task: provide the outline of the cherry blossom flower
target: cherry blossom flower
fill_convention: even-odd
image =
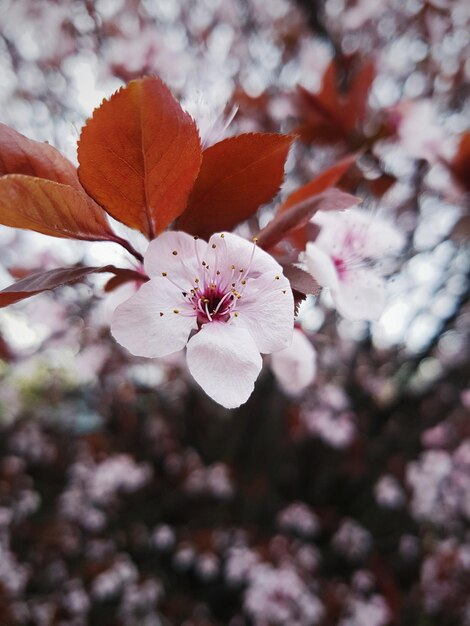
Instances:
[[[282,275],[282,268],[270,255],[239,236],[229,233],[218,233],[212,236],[208,243],[182,232],[170,231],[162,234],[150,243],[144,259],[145,269],[150,278],[135,295],[117,307],[112,320],[111,331],[116,340],[134,355],[149,358],[163,357],[183,349],[187,345],[187,365],[192,376],[210,397],[227,408],[234,408],[245,402],[251,393],[262,366],[261,352],[266,354],[287,348],[292,341],[294,317],[293,296],[289,281]]]
[[[298,329],[294,329],[292,344],[289,347],[275,353],[271,356],[271,368],[275,376],[278,383],[286,394],[294,396],[298,395],[314,381],[317,369],[316,364],[316,353],[310,341],[302,331]]]
[[[435,107],[432,101],[427,99],[401,102],[391,109],[391,122],[396,126],[398,141],[406,153],[411,157],[417,159],[423,159],[433,163],[443,156],[450,157],[454,150],[454,142],[446,133],[444,127],[439,124]]]
[[[299,626],[312,626],[321,621],[324,615],[324,608],[321,602],[294,570],[286,566],[277,568],[267,563],[261,563],[251,568],[249,583],[244,596],[244,609],[254,620],[256,624],[262,625],[267,624]]]
[[[401,249],[404,243],[404,236],[390,223],[359,209],[352,209],[346,212],[318,212],[313,221],[322,228],[316,240],[307,244],[304,259],[308,270],[321,286],[329,288],[336,308],[348,320],[374,320],[380,316],[385,304],[385,282],[376,269],[367,265],[369,259],[377,259],[384,255],[396,253]]]

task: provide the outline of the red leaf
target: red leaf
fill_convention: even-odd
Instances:
[[[36,273],[15,283],[0,291],[0,307],[4,307],[42,292],[53,289],[82,280],[87,276],[93,273],[113,273],[117,275],[133,273],[142,279],[141,275],[131,270],[108,265],[103,267],[91,267],[81,266],[69,268],[61,268],[43,272]]]
[[[283,202],[279,208],[279,213],[285,212],[290,207],[316,195],[335,185],[352,166],[358,158],[359,153],[355,153],[345,157],[339,161],[333,166],[326,169],[321,172],[314,178],[310,181],[290,194]],[[308,234],[306,228],[299,228],[291,233],[290,237],[295,245],[300,249],[304,249],[308,239]]]
[[[133,282],[140,284],[147,282],[148,278],[146,275],[140,273],[133,270],[123,270],[119,273],[109,279],[104,287],[104,291],[108,293],[113,291],[128,282]]]
[[[311,294],[315,296],[318,296],[321,290],[320,286],[314,278],[309,273],[294,265],[290,264],[283,267],[283,272],[290,282],[293,290],[301,294],[306,295]]]
[[[69,185],[80,191],[84,192],[77,175],[76,169],[73,164],[51,145],[32,140],[3,124],[0,124],[0,176],[11,174],[21,174],[33,176]]]
[[[317,93],[313,93],[302,87],[298,88],[300,112],[303,121],[299,131],[305,140],[332,141],[349,138],[352,133],[358,130],[358,126],[364,121],[370,88],[375,77],[375,68],[373,62],[367,62],[354,73],[351,73],[349,83],[345,89],[339,89],[339,68],[333,60],[329,65],[323,77],[321,90]]]
[[[313,179],[301,187],[297,189],[284,200],[279,209],[279,212],[283,212],[290,207],[324,191],[328,188],[336,185],[349,168],[350,169],[357,159],[360,154],[356,153],[347,156],[340,160],[333,166],[326,169],[321,172]]]
[[[263,204],[270,201],[278,191],[284,177],[284,166],[293,136],[275,134],[249,133],[226,139],[204,150],[201,169],[189,201],[188,208],[179,219],[177,225],[179,229],[206,238],[216,231],[231,230],[235,225],[248,218]]]
[[[0,178],[0,224],[11,227],[28,229],[44,234],[57,237],[87,240],[121,241],[112,231],[101,208],[83,194],[69,186],[48,180],[19,174],[12,174]]]
[[[470,131],[465,132],[467,133],[462,134],[457,151],[450,165],[451,171],[456,180],[463,189],[470,190]]]
[[[157,77],[149,77],[133,81],[103,102],[83,128],[78,148],[79,177],[87,192],[116,219],[131,227],[139,230],[152,239],[185,210],[189,195],[200,168],[202,156],[199,137],[193,119],[184,112],[167,87]]]
[[[317,211],[343,210],[353,207],[359,203],[361,199],[341,191],[336,188],[330,188],[322,193],[304,200],[297,204],[292,206],[282,213],[278,213],[273,219],[257,236],[259,246],[265,249],[271,248],[288,235],[294,230],[307,224]]]

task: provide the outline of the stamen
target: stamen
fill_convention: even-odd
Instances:
[[[226,299],[232,295],[230,292],[227,292],[221,299],[216,308],[213,312],[213,316],[214,315],[218,313],[221,306],[226,300]]]
[[[256,248],[257,237],[256,239],[256,236],[253,240],[253,246],[250,258],[247,269],[246,270],[242,277],[242,279],[246,279],[247,276],[251,268]]]

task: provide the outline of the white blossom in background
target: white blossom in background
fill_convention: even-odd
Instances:
[[[294,532],[306,537],[315,535],[319,529],[319,521],[317,517],[309,507],[302,502],[293,502],[278,513],[277,520],[278,526],[285,531]]]
[[[213,106],[201,92],[193,98],[188,98],[183,104],[186,111],[195,119],[201,141],[201,144],[204,149],[222,140],[226,137],[228,129],[238,111],[238,107],[234,106],[228,109],[227,103],[223,103],[217,106]]]
[[[431,449],[422,453],[419,459],[410,463],[407,468],[406,478],[412,492],[411,511],[416,520],[427,520],[439,526],[446,528],[455,526],[470,521],[470,440],[466,439],[453,452]]]
[[[278,626],[313,626],[321,621],[324,614],[324,609],[322,604],[315,594],[310,591],[307,586],[294,570],[287,567],[276,568],[266,563],[262,563],[253,567],[250,573],[250,580],[244,596],[244,610],[253,618],[255,623],[261,625],[270,624]]]
[[[420,99],[418,100],[401,102],[392,109],[392,118],[397,127],[397,134],[400,145],[407,155],[413,158],[426,160],[430,163],[435,163],[439,158],[451,156],[455,148],[444,127],[439,124],[434,103],[428,99]]]
[[[275,353],[271,356],[271,368],[281,389],[288,395],[296,396],[303,392],[315,379],[317,370],[316,359],[316,353],[311,342],[302,331],[298,329],[294,329],[292,343],[289,347]]]
[[[371,263],[391,254],[397,254],[404,245],[404,235],[389,222],[360,209],[351,209],[344,212],[320,212],[311,220],[320,227],[320,232],[315,241],[307,244],[304,259],[307,269],[322,287],[329,289],[336,309],[344,318],[351,320],[374,320],[380,317],[385,305],[385,282],[378,268]]]
[[[353,561],[364,558],[368,553],[372,547],[372,538],[371,533],[352,518],[345,518],[336,532],[332,539],[332,545],[334,549],[348,560]]]
[[[236,546],[229,548],[225,564],[225,576],[230,585],[238,585],[244,583],[248,579],[252,569],[260,563],[260,557],[256,552],[245,546]]]
[[[164,357],[187,347],[186,358],[190,374],[210,397],[227,408],[234,408],[245,402],[251,394],[262,366],[261,353],[268,354],[288,347],[292,341],[294,318],[293,296],[289,281],[282,275],[282,268],[270,255],[246,240],[230,233],[219,233],[212,236],[208,243],[181,232],[165,232],[150,243],[144,259],[145,269],[150,278],[137,293],[115,310],[110,330],[117,341],[135,355],[150,358]]]
[[[385,626],[391,622],[392,614],[384,598],[380,594],[375,594],[367,598],[351,596],[347,599],[346,606],[347,615],[339,621],[338,626]]]

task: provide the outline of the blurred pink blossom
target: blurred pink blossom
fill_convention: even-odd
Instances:
[[[312,593],[294,570],[287,567],[275,568],[267,563],[262,563],[253,567],[250,573],[250,581],[244,597],[244,607],[246,611],[254,620],[257,625],[262,626],[274,625],[285,626],[312,626],[318,623],[322,619],[324,611],[322,604],[316,595]]]
[[[424,159],[431,163],[435,162],[441,157],[450,157],[454,150],[453,142],[449,138],[443,126],[439,124],[435,107],[432,101],[427,99],[400,102],[392,108],[390,113],[392,122],[396,129],[398,139],[401,146],[408,155],[416,159]]]
[[[369,259],[379,259],[385,255],[398,252],[404,244],[404,238],[401,232],[389,222],[359,209],[351,209],[345,212],[319,212],[312,221],[322,228],[316,240],[307,244],[304,259],[308,270],[322,287],[329,288],[336,308],[348,320],[374,320],[380,316],[385,305],[385,283],[377,269],[369,266]]]
[[[271,368],[281,389],[286,393],[293,396],[300,395],[315,379],[317,369],[316,364],[316,353],[311,342],[302,331],[298,329],[294,329],[292,344],[283,350],[274,353],[271,358]]]

